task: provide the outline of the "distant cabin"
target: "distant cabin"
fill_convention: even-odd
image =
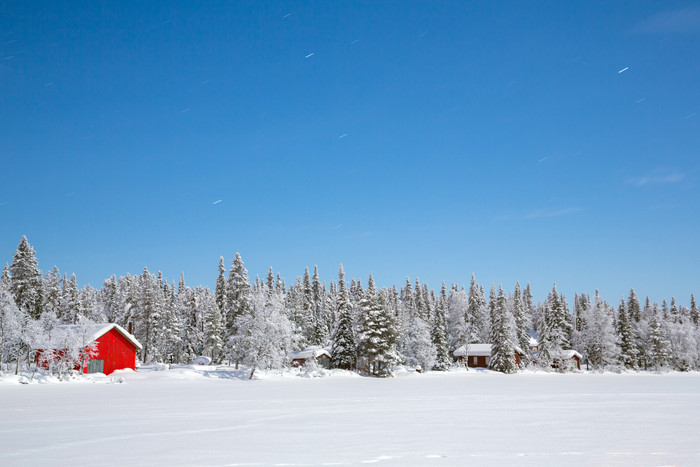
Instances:
[[[469,344],[468,356],[464,345],[456,349],[453,353],[454,361],[463,363],[466,357],[468,367],[477,368],[488,368],[492,351],[492,344]],[[521,358],[525,356],[525,353],[516,345],[514,354],[516,365],[520,366],[521,362]]]
[[[142,347],[135,337],[120,326],[114,323],[104,323],[85,327],[77,325],[59,325],[52,332],[50,342],[38,342],[33,346],[36,351],[36,362],[39,367],[48,369],[52,358],[59,358],[67,353],[66,349],[60,347],[65,344],[68,334],[78,335],[83,334],[87,352],[88,348],[92,343],[96,343],[96,351],[91,355],[86,356],[82,364],[77,366],[75,370],[85,373],[102,373],[108,375],[117,370],[126,369],[136,370],[136,354]],[[53,357],[46,358],[46,351],[51,351]]]
[[[563,365],[565,370],[581,370],[581,364],[582,355],[574,350],[563,350],[561,353],[552,355],[553,362],[551,367],[558,369],[560,364]]]
[[[294,367],[298,367],[305,366],[310,359],[315,359],[318,365],[326,369],[330,369],[330,363],[331,355],[329,351],[319,346],[314,346],[303,350],[291,352],[291,365]]]
[[[531,353],[536,352],[539,350],[539,344],[538,340],[531,336],[530,335],[528,342],[529,348]]]

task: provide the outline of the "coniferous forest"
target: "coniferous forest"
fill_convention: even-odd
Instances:
[[[594,371],[697,370],[700,365],[700,311],[691,293],[689,307],[679,305],[674,297],[659,304],[638,296],[635,290],[611,304],[597,292],[566,297],[554,286],[544,302],[534,303],[529,284],[514,283],[511,291],[490,283],[485,289],[472,274],[470,284],[444,284],[436,291],[417,279],[387,288],[377,288],[371,273],[367,279],[346,278],[342,266],[330,281],[322,280],[315,266],[288,283],[270,268],[265,278],[251,280],[238,252],[228,265],[222,256],[219,262],[215,289],[187,284],[183,274],[176,283],[145,269],[140,274],[106,278],[100,290],[90,286],[78,287],[75,274],[69,276],[55,267],[43,273],[27,237],[23,237],[10,263],[5,264],[0,282],[0,370],[17,372],[29,369],[34,360],[35,343],[46,339],[58,325],[73,324],[76,328],[109,321],[131,330],[142,345],[141,362],[188,363],[198,356],[209,356],[213,362],[248,366],[252,376],[257,369],[281,368],[288,365],[290,352],[318,345],[330,350],[332,367],[379,376],[390,375],[396,364],[443,372],[453,365],[452,352],[462,345],[492,343],[491,368],[508,374],[526,366],[564,372],[565,365],[556,364],[567,349],[581,354],[584,367]],[[61,348],[74,349],[78,358],[85,345],[77,333],[72,341],[63,343]],[[525,349],[520,365],[516,366],[514,349]],[[530,352],[533,336],[537,341],[537,352]],[[54,368],[57,373],[72,365]]]

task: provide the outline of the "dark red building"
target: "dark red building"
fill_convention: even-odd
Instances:
[[[37,354],[36,359],[37,365],[48,370],[52,362],[64,358],[70,351],[65,348],[65,342],[82,342],[86,345],[82,352],[75,369],[84,373],[102,373],[108,375],[117,370],[124,369],[136,369],[136,353],[142,346],[134,337],[118,324],[110,323],[83,327],[76,325],[67,325],[57,326],[53,332],[49,343],[35,346]],[[50,351],[51,357],[45,355]]]

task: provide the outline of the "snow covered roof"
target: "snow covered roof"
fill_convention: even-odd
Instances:
[[[558,353],[552,356],[555,358],[570,359],[571,359],[575,356],[576,356],[580,359],[582,359],[582,355],[576,351],[574,350],[562,350],[561,353]]]
[[[491,356],[492,344],[469,344],[469,356]],[[456,349],[452,354],[456,357],[464,357],[466,354],[466,349],[464,345]],[[515,351],[520,354],[525,355],[525,354],[518,346],[513,346]]]
[[[51,332],[51,336],[42,335],[37,337],[32,346],[36,349],[51,347],[54,348],[61,348],[66,346],[66,344],[72,340],[79,339],[83,341],[86,345],[93,342],[114,328],[132,343],[140,350],[142,346],[137,339],[123,328],[115,323],[98,323],[90,325],[57,325]]]
[[[529,344],[527,344],[531,347],[537,347],[539,344],[538,340],[531,336],[529,338]]]
[[[318,358],[323,355],[325,355],[330,359],[331,355],[329,351],[319,346],[313,346],[306,349],[298,351],[291,352],[291,360],[314,358]]]

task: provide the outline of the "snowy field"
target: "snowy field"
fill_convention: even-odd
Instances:
[[[568,374],[526,373],[505,375],[482,371],[398,375],[395,379],[374,379],[345,374],[310,379],[292,375],[268,374],[253,382],[228,369],[183,367],[164,371],[121,372],[117,378],[95,377],[78,382],[21,385],[11,376],[0,377],[0,465],[338,465],[374,463],[385,465],[649,465],[700,465],[700,374]]]

